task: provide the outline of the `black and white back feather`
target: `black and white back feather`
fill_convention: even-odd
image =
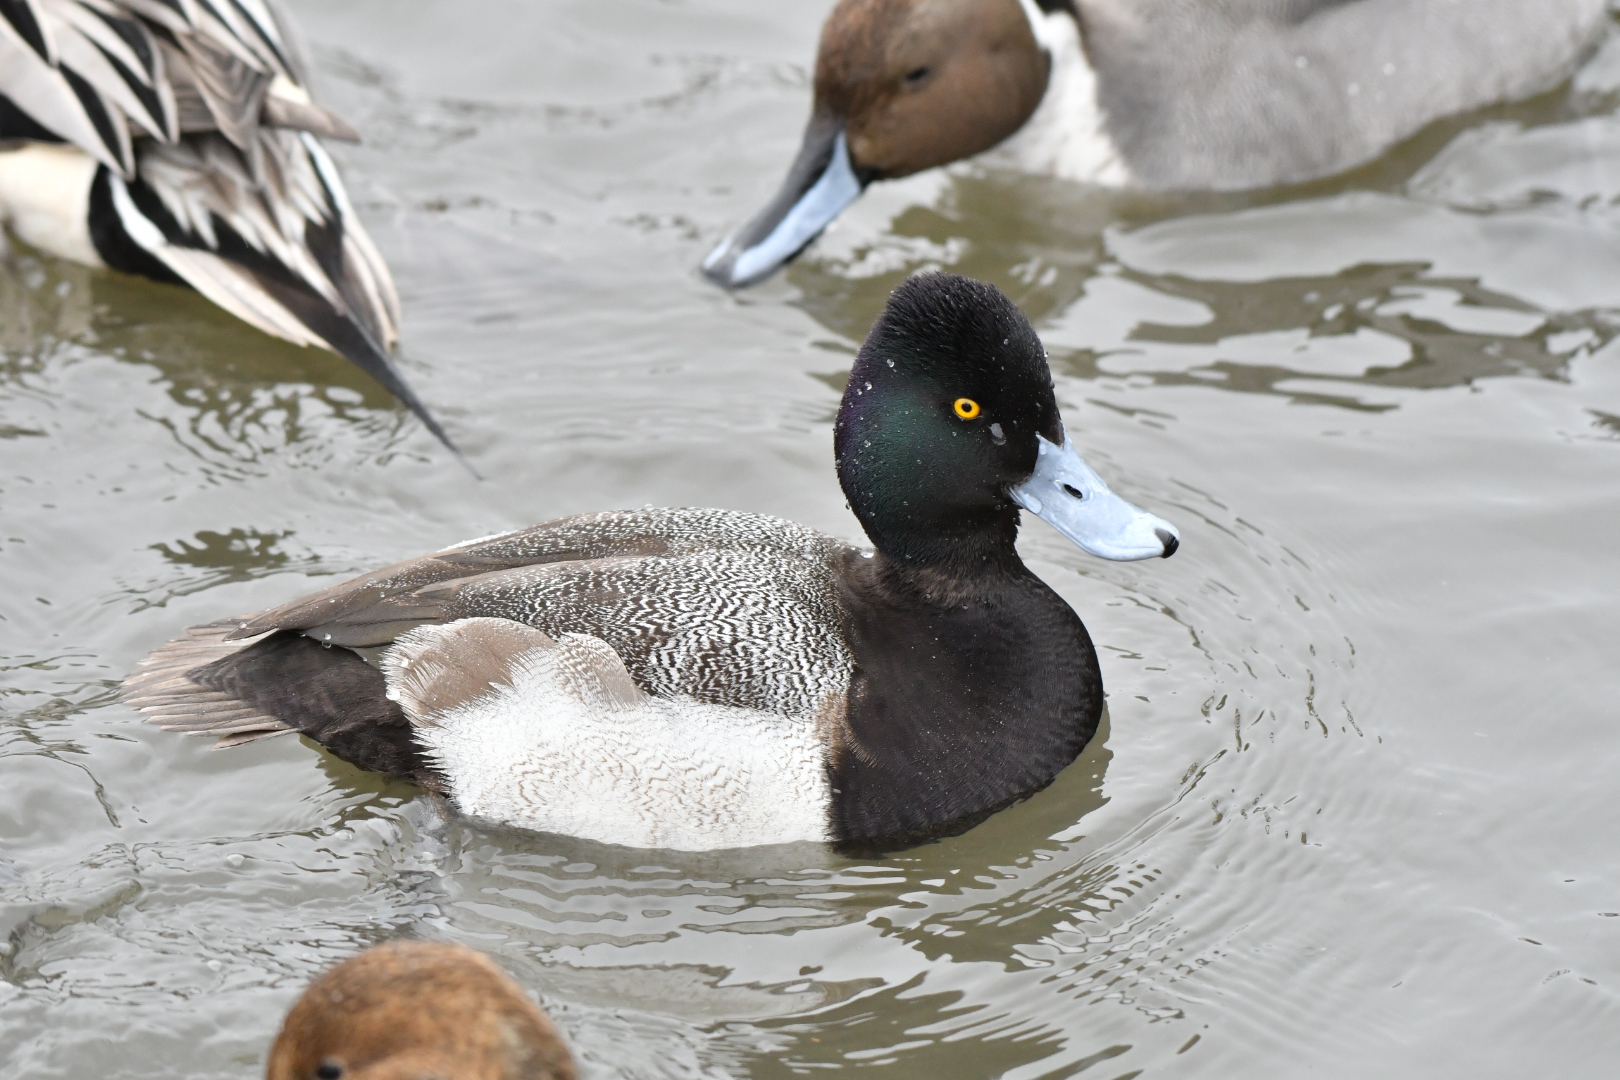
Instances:
[[[309,99],[301,42],[277,0],[0,0],[0,151],[19,142],[70,144],[97,162],[84,210],[90,243],[55,251],[68,256],[90,247],[111,268],[188,285],[259,330],[298,344],[327,348],[353,361],[415,412],[442,443],[455,448],[389,360],[398,335],[399,305],[389,270],[353,212],[338,172],[318,138],[356,139],[353,128]]]

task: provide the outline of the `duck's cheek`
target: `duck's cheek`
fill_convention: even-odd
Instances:
[[[851,155],[857,169],[877,179],[898,179],[929,168],[955,161],[971,152],[967,148],[976,142],[964,125],[973,126],[973,118],[951,117],[951,94],[935,90],[907,94],[892,98],[865,116],[852,121],[849,130]]]
[[[924,87],[893,93],[877,100],[848,121],[848,135],[853,163],[861,174],[880,179],[894,179],[970,157],[990,149],[1018,130],[1034,111],[1045,91],[1047,61],[1038,51],[1026,57],[1004,52],[971,54],[938,66]]]

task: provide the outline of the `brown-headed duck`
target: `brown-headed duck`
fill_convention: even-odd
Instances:
[[[573,1058],[556,1027],[512,979],[483,954],[461,946],[423,941],[400,941],[377,946],[326,971],[311,984],[289,1012],[269,1054],[265,1080],[577,1080]]]
[[[733,289],[759,282],[795,256],[872,182],[904,176],[993,150],[992,160],[1023,170],[1102,185],[1159,190],[1238,190],[1304,182],[1363,164],[1438,118],[1547,90],[1568,76],[1609,27],[1605,0],[839,0],[824,25],[815,68],[811,114],[800,151],[775,199],[710,253],[702,268],[713,281]]]

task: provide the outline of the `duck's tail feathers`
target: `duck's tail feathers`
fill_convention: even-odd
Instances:
[[[265,332],[300,345],[326,348],[354,362],[411,410],[440,442],[466,464],[457,447],[396,368],[388,352],[398,337],[399,303],[389,271],[353,212],[335,168],[318,142],[308,134],[261,128],[247,153],[217,133],[187,136],[175,144],[143,143],[138,149],[137,179],[129,181],[108,168],[98,174],[91,196],[92,235],[101,257],[113,268],[184,282],[224,309]]]
[[[116,269],[187,283],[214,302],[263,331],[299,344],[325,347],[353,361],[404,403],[467,468],[477,475],[389,358],[400,323],[398,299],[387,266],[354,215],[336,168],[314,135],[356,140],[352,127],[312,101],[303,84],[303,45],[277,0],[233,0],[223,3],[164,0],[0,0],[0,138],[49,136],[76,145],[111,174],[97,180],[91,227],[97,251]]]
[[[277,0],[237,0],[231,3],[177,3],[172,0],[0,0],[0,94],[59,138],[76,145],[129,180],[137,170],[134,140],[143,135],[170,144],[188,132],[217,131],[238,147],[249,151],[261,126],[292,128],[340,139],[357,138],[349,124],[312,102],[304,88],[303,44]]]
[[[191,735],[216,737],[216,749],[294,732],[295,728],[264,712],[228,690],[208,685],[193,676],[245,649],[252,642],[226,641],[226,636],[240,625],[240,620],[228,620],[189,629],[186,636],[169,642],[144,659],[122,685],[122,697],[150,722],[162,728]]]
[[[169,730],[215,738],[218,749],[292,732],[303,734],[364,769],[412,779],[433,788],[440,782],[412,735],[412,727],[396,704],[387,697],[383,675],[354,652],[338,647],[327,647],[297,632],[276,632],[249,640],[226,641],[246,620],[234,619],[199,626],[151,653],[123,683],[122,696],[150,722]]]
[[[129,176],[134,170],[133,143],[125,112],[74,69],[61,67],[54,36],[34,0],[8,0],[0,5],[0,93],[22,114],[57,137],[80,147],[105,165]],[[172,129],[156,119],[153,125],[162,130]],[[105,64],[111,65],[102,54],[95,53]],[[120,86],[129,88],[124,79],[117,79]]]

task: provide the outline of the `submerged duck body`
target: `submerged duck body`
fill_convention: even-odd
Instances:
[[[391,273],[351,208],[343,183],[319,137],[356,140],[353,128],[309,98],[297,31],[277,0],[236,0],[227,4],[162,0],[14,0],[0,4],[0,224],[50,255],[192,287],[232,314],[274,337],[339,353],[359,366],[415,412],[441,443],[455,448],[391,362],[400,315]]]
[[[800,152],[775,200],[710,254],[703,269],[717,283],[736,288],[763,279],[803,248],[867,185],[981,154],[994,163],[1079,181],[1152,190],[1242,190],[1309,181],[1363,164],[1436,119],[1550,89],[1568,76],[1608,29],[1607,0],[1019,0],[840,0],[824,27],[817,58],[812,114]]]
[[[860,549],[787,521],[724,510],[643,510],[571,517],[399,564],[259,615],[201,627],[156,652],[126,684],[127,699],[162,726],[239,741],[299,730],[361,766],[418,779],[479,819],[635,846],[698,849],[800,841],[867,842],[923,837],[977,818],[1045,785],[1085,747],[1101,717],[1102,687],[1095,650],[1077,614],[1017,558],[1020,506],[1040,514],[1094,554],[1125,559],[1170,555],[1180,542],[1170,525],[1123,502],[1077,457],[1064,434],[1042,348],[1025,318],[992,286],[938,273],[903,284],[861,349],[838,417],[838,476],[875,549]]]

